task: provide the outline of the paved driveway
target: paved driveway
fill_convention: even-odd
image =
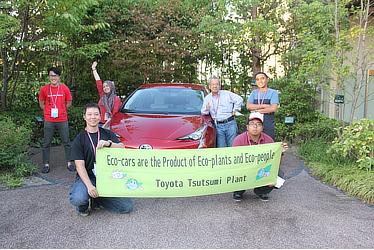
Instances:
[[[50,174],[41,176],[43,180],[36,178],[37,182],[24,188],[0,191],[0,248],[374,248],[374,208],[346,195],[332,187],[324,184],[309,175],[302,162],[294,156],[292,150],[286,154],[282,162],[282,167],[288,179],[282,188],[271,193],[271,201],[264,202],[256,198],[252,191],[247,192],[243,201],[239,203],[233,202],[231,194],[225,194],[190,198],[158,199],[135,199],[135,212],[125,215],[113,214],[102,210],[96,211],[86,218],[78,217],[67,198],[74,174],[68,172],[62,162],[62,148],[56,147],[52,152],[56,159]],[[32,157],[35,162],[40,162],[41,156],[39,152]]]

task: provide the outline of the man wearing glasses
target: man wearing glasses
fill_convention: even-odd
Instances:
[[[41,87],[39,95],[39,106],[43,109],[44,117],[44,138],[42,147],[43,161],[42,173],[48,173],[50,170],[49,160],[50,162],[50,148],[54,133],[56,128],[59,131],[60,137],[65,150],[65,158],[67,162],[67,167],[69,171],[75,171],[75,168],[70,159],[70,147],[69,130],[67,108],[71,107],[72,101],[71,93],[68,87],[60,82],[60,70],[54,67],[48,68],[49,83]]]
[[[263,132],[264,115],[258,112],[251,112],[247,120],[247,131],[239,135],[235,138],[233,142],[233,146],[243,146],[265,144],[274,142],[272,138],[268,135]],[[268,194],[273,190],[274,186],[265,186],[261,187],[254,188],[254,192],[261,200],[266,201],[269,199]],[[235,201],[241,201],[245,190],[237,191],[233,192],[233,197]],[[282,145],[282,153],[288,149],[288,145],[284,142]]]

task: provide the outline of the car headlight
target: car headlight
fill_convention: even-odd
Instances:
[[[205,132],[207,128],[207,125],[204,125],[202,126],[192,133],[188,135],[178,138],[176,139],[181,140],[200,140]]]

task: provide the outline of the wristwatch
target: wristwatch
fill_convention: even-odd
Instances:
[[[110,140],[108,140],[109,144],[107,147],[111,147],[112,145],[112,141]]]

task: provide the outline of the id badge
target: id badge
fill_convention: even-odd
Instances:
[[[109,119],[109,113],[107,112],[105,112],[104,116],[104,120],[108,121],[107,120]]]
[[[94,163],[94,168],[92,170],[93,173],[96,177],[96,163]]]
[[[56,108],[52,108],[51,111],[51,117],[53,118],[57,118],[58,116],[58,109]]]

